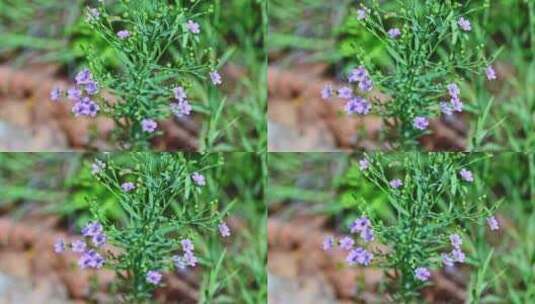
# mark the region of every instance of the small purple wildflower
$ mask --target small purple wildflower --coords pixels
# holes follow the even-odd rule
[[[197,265],[198,261],[197,257],[192,253],[194,252],[189,251],[184,254],[184,259],[187,265],[193,267],[194,267]]]
[[[126,182],[121,185],[121,189],[125,192],[129,192],[135,189],[135,187],[134,183],[130,182]]]
[[[223,222],[224,223],[219,224],[218,227],[219,231],[221,236],[225,238],[225,237],[229,237],[231,234],[230,229],[227,224]]]
[[[364,99],[358,96],[353,98],[346,102],[345,107],[345,111],[346,111],[348,115],[354,114],[365,115],[369,113],[371,109],[371,104]]]
[[[471,24],[469,20],[468,20],[463,17],[462,17],[458,20],[458,24],[461,29],[468,32],[472,30]]]
[[[486,219],[486,220],[489,227],[491,231],[499,230],[499,224],[495,216],[491,216]]]
[[[361,217],[357,219],[352,223],[350,228],[350,232],[353,233],[361,232],[367,229],[371,226],[371,223],[367,216],[361,216]]]
[[[363,159],[359,160],[359,166],[360,170],[362,170],[363,171],[368,169],[369,167],[369,161],[366,159]]]
[[[360,90],[363,92],[370,92],[373,88],[373,83],[371,79],[370,78],[366,78],[361,81],[360,81],[358,85]]]
[[[101,173],[105,168],[106,164],[98,159],[95,159],[94,163],[91,166],[92,174],[96,175],[97,174]]]
[[[85,242],[86,241],[81,240],[77,240],[73,242],[72,241],[71,247],[73,252],[77,253],[81,253],[84,252],[87,246]]]
[[[496,73],[493,67],[492,66],[488,66],[485,72],[486,72],[486,76],[488,80],[495,80],[497,78]]]
[[[352,70],[350,73],[348,77],[348,81],[349,83],[353,83],[360,82],[368,78],[368,73],[364,66],[360,66],[357,68]]]
[[[197,172],[194,172],[191,176],[192,179],[197,186],[205,186],[206,184],[206,182],[205,177]]]
[[[186,28],[191,32],[194,34],[199,34],[200,32],[200,25],[192,20],[188,20],[186,24]]]
[[[415,278],[421,281],[428,281],[431,275],[431,274],[427,268],[423,267],[417,267],[415,271]]]
[[[322,88],[320,93],[323,100],[326,100],[332,97],[334,92],[331,84],[327,84]]]
[[[64,240],[60,239],[58,239],[54,244],[54,252],[57,253],[61,253],[65,251],[66,247]]]
[[[182,241],[181,239],[181,245],[184,252],[192,252],[194,250],[194,246],[191,240],[187,239],[183,239]]]
[[[457,97],[453,98],[452,98],[450,102],[451,102],[451,106],[453,111],[460,112],[464,111],[463,110],[464,105],[462,101]]]
[[[75,80],[76,84],[80,85],[84,85],[92,81],[92,76],[91,72],[87,69],[83,69],[75,76]]]
[[[390,181],[389,184],[392,188],[396,189],[400,188],[403,184],[401,180],[399,179],[394,179]]]
[[[416,129],[423,130],[427,129],[429,125],[429,122],[427,118],[419,116],[420,117],[415,117],[413,121],[413,125]]]
[[[172,257],[172,261],[174,262],[175,267],[179,270],[185,270],[187,267],[188,266],[186,262],[184,257],[176,255]]]
[[[338,92],[338,97],[348,100],[352,98],[353,96],[353,92],[351,88],[347,87],[342,87],[338,89],[337,94]]]
[[[451,97],[454,98],[458,97],[460,93],[460,90],[456,83],[451,83],[447,85],[448,92]]]
[[[103,228],[101,224],[95,221],[96,222],[89,222],[81,231],[82,235],[86,237],[96,236],[97,235],[102,234],[103,230]]]
[[[464,253],[461,249],[455,248],[457,249],[452,250],[451,255],[452,258],[455,262],[464,263],[465,259],[465,255]]]
[[[98,93],[99,91],[99,87],[98,83],[94,81],[91,81],[85,85],[85,91],[90,95],[94,95]]]
[[[142,129],[144,132],[153,133],[157,128],[157,122],[151,119],[143,119],[141,123],[142,127]]]
[[[369,242],[374,240],[374,234],[372,229],[370,228],[372,227],[368,227],[360,232],[360,235],[362,239],[366,242]]]
[[[187,95],[185,90],[182,86],[178,86],[173,89],[175,97],[178,101],[184,101],[187,99]]]
[[[347,236],[346,236],[339,240],[339,244],[342,249],[347,250],[351,250],[354,245],[354,240],[351,238]]]
[[[367,13],[365,9],[358,9],[357,12],[357,19],[359,20],[363,20],[367,17]]]
[[[350,251],[346,258],[346,262],[350,265],[360,264],[361,265],[368,266],[371,262],[373,258],[373,254],[370,252],[361,247],[358,247]]]
[[[129,37],[130,35],[129,31],[125,30],[120,30],[122,31],[117,32],[117,36],[121,39],[125,39]]]
[[[453,113],[453,109],[451,105],[446,102],[440,102],[440,109],[443,114],[447,116],[451,116]]]
[[[51,91],[49,96],[50,100],[56,102],[60,100],[61,94],[62,92],[60,88],[58,87],[54,87]]]
[[[147,282],[152,284],[157,285],[159,284],[162,278],[162,274],[161,273],[157,271],[152,270],[147,272],[146,279]]]
[[[329,235],[324,238],[322,245],[322,249],[325,251],[331,250],[333,248],[335,244],[335,240],[333,236]]]
[[[455,248],[459,249],[461,247],[462,243],[462,239],[459,234],[451,234],[449,238],[452,246]]]
[[[98,234],[93,236],[92,239],[93,244],[97,247],[100,247],[107,243],[107,237],[102,233],[103,234]]]
[[[401,31],[397,28],[393,28],[391,29],[387,32],[389,36],[391,39],[395,39],[399,37],[401,35]]]
[[[67,90],[67,98],[72,101],[78,101],[81,99],[82,95],[82,91],[74,87],[72,87]]]
[[[217,86],[222,84],[222,78],[218,71],[213,71],[209,73],[209,74],[212,84]]]
[[[170,107],[171,111],[177,118],[180,118],[191,115],[192,108],[190,104],[189,104],[187,100],[182,100],[184,101],[179,101],[176,103],[172,103]]]
[[[99,105],[97,104],[89,98],[85,97],[75,103],[72,108],[72,112],[74,113],[75,117],[84,116],[91,117],[95,117],[99,111],[100,109]]]
[[[460,170],[459,174],[464,181],[469,182],[473,182],[474,180],[474,178],[472,172],[464,168]]]
[[[449,255],[445,253],[444,253],[440,256],[442,256],[442,261],[444,265],[448,267],[452,267],[454,266],[454,262],[453,258]]]
[[[100,254],[93,250],[87,250],[79,259],[78,263],[80,267],[80,268],[84,269],[89,268],[99,269],[103,266],[104,262],[104,259]]]

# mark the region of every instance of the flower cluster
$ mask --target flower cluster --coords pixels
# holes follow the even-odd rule
[[[81,269],[86,269],[90,268],[94,269],[98,269],[102,268],[105,262],[104,257],[96,250],[106,244],[107,238],[100,223],[96,222],[90,222],[80,231],[85,238],[91,239],[91,242],[86,242],[86,240],[76,240],[71,243],[71,251],[79,255],[78,264]],[[65,251],[67,247],[64,240],[58,239],[54,245],[54,251],[57,253],[61,253]]]
[[[182,251],[183,249],[183,254],[182,256],[178,255],[173,256],[172,259],[177,270],[186,270],[188,266],[193,267],[197,266],[198,260],[197,258],[194,254],[194,246],[191,240],[187,239],[185,239],[181,241]]]
[[[371,110],[371,103],[363,97],[354,94],[354,90],[350,87],[344,86],[337,89],[337,96],[346,101],[345,110],[348,115],[352,114],[367,115]],[[352,70],[348,76],[348,84],[356,86],[355,90],[359,90],[363,94],[369,93],[373,88],[373,82],[369,75],[368,71],[362,66],[360,66]],[[322,88],[321,93],[322,99],[327,100],[334,96],[334,90],[332,84],[328,84]]]
[[[92,99],[99,93],[99,84],[94,80],[91,72],[87,69],[84,69],[75,76],[75,86],[71,87],[64,93],[59,87],[54,87],[50,94],[50,99],[55,102],[60,101],[64,96],[73,103],[72,111],[76,117],[82,116],[91,117],[96,117],[101,107]]]

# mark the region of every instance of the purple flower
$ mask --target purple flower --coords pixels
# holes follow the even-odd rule
[[[460,170],[459,174],[464,181],[469,182],[473,182],[474,180],[472,172],[464,168]]]
[[[373,88],[373,83],[371,79],[370,78],[366,78],[361,81],[360,81],[358,85],[360,90],[363,92],[368,92],[372,90]]]
[[[99,87],[98,83],[94,81],[89,81],[85,86],[85,91],[90,95],[94,95],[98,93],[99,91]]]
[[[417,267],[415,271],[415,278],[421,281],[428,281],[431,275],[431,274],[427,268],[423,267]]]
[[[126,182],[122,184],[121,187],[124,192],[129,192],[135,189],[135,187],[134,183],[130,182]]]
[[[369,161],[366,159],[363,159],[359,160],[359,166],[360,170],[362,170],[363,171],[368,169],[369,167]]]
[[[189,104],[187,100],[183,100],[176,103],[172,103],[170,107],[171,111],[177,118],[181,118],[185,116],[189,116],[191,112],[192,108],[190,104]]]
[[[195,267],[198,262],[198,261],[197,257],[192,253],[194,252],[189,251],[185,253],[183,257],[185,262],[188,266]]]
[[[470,21],[466,19],[463,17],[462,17],[458,20],[458,24],[461,29],[468,32],[469,31],[472,29]]]
[[[89,83],[91,80],[92,82],[92,76],[91,72],[87,69],[83,69],[75,76],[75,80],[76,84],[81,85],[83,85]]]
[[[320,93],[323,100],[326,100],[333,96],[333,89],[332,85],[328,84],[322,88]]]
[[[423,130],[427,129],[429,125],[429,122],[427,118],[419,116],[420,117],[415,117],[413,121],[413,125],[416,129]]]
[[[120,30],[122,31],[117,32],[117,36],[121,39],[125,39],[129,37],[130,35],[129,31],[125,30]]]
[[[451,104],[452,110],[458,112],[462,112],[464,106],[462,102],[458,97],[455,97],[450,100]]]
[[[322,249],[326,251],[330,250],[334,247],[335,243],[335,241],[334,237],[329,235],[324,238],[322,245]]]
[[[360,232],[360,235],[362,239],[366,242],[369,242],[374,240],[374,234],[371,228],[372,227],[368,227]]]
[[[353,247],[354,243],[354,240],[351,238],[347,236],[339,240],[339,244],[341,248],[345,250],[349,250]]]
[[[459,249],[462,244],[462,238],[457,234],[451,234],[449,238],[452,246],[455,248]]]
[[[183,256],[176,255],[172,257],[172,261],[174,262],[175,267],[179,270],[184,270],[187,268],[187,264]]]
[[[358,9],[357,12],[357,18],[358,20],[362,20],[366,18],[367,17],[367,13],[365,9]]]
[[[102,246],[106,243],[107,239],[107,238],[103,233],[92,236],[92,240],[93,244],[97,247],[101,247]]]
[[[223,237],[229,237],[231,234],[230,230],[227,224],[223,222],[224,223],[219,224],[218,227],[220,234]]]
[[[144,132],[153,133],[157,128],[157,122],[151,119],[143,119],[141,123],[142,127],[142,129]]]
[[[455,262],[464,263],[465,259],[465,255],[464,253],[461,249],[455,248],[457,249],[452,250],[451,255],[452,258]]]
[[[200,25],[198,23],[191,20],[188,20],[186,24],[186,28],[191,32],[194,34],[199,34],[200,32]]]
[[[394,179],[390,181],[389,184],[392,188],[396,189],[400,188],[403,184],[401,180],[399,179]]]
[[[454,83],[451,83],[447,85],[448,92],[451,97],[454,98],[458,97],[459,93],[460,95],[460,90],[458,86]]]
[[[97,174],[101,173],[105,168],[106,164],[98,159],[95,159],[94,163],[91,166],[92,170],[92,174],[96,175]]]
[[[353,98],[346,102],[345,109],[348,115],[353,114],[365,115],[369,113],[371,109],[371,104],[364,99],[358,96]]]
[[[60,100],[61,94],[62,92],[60,88],[58,87],[54,87],[51,91],[49,96],[51,101],[55,101],[56,102]]]
[[[182,241],[181,239],[181,245],[184,252],[192,252],[194,250],[194,246],[191,240],[187,239],[183,239]]]
[[[364,66],[360,66],[357,68],[352,70],[349,75],[348,77],[348,81],[349,83],[353,83],[360,82],[366,79],[368,79],[368,73]]]
[[[197,186],[205,186],[206,184],[206,182],[205,177],[197,172],[194,172],[191,176],[192,179]]]
[[[103,230],[103,228],[101,224],[95,221],[96,222],[89,222],[81,231],[82,235],[86,237],[96,236],[97,235],[102,234]]]
[[[209,75],[213,84],[214,85],[218,85],[222,84],[222,78],[220,74],[216,71],[213,71],[209,73]]]
[[[64,240],[60,239],[58,239],[54,244],[54,252],[57,253],[61,253],[65,251],[66,247]]]
[[[440,256],[442,256],[442,261],[445,266],[452,267],[454,266],[454,262],[453,258],[449,255],[445,253],[444,253]]]
[[[78,101],[80,100],[82,96],[82,92],[78,89],[74,87],[72,87],[67,90],[67,98],[72,101]]]
[[[179,86],[173,89],[175,97],[178,101],[184,101],[187,99],[187,95],[185,89],[181,86]]]
[[[95,117],[100,109],[99,105],[87,97],[83,97],[82,100],[77,101],[73,106],[72,109],[73,114],[74,113],[75,117],[84,116],[91,117]]]
[[[398,38],[401,34],[400,30],[397,28],[393,28],[391,29],[387,32],[390,38],[394,39]]]
[[[440,102],[440,109],[443,114],[447,116],[451,116],[453,113],[453,109],[451,105],[445,102]]]
[[[147,272],[146,279],[147,282],[152,284],[157,285],[159,284],[162,278],[162,274],[161,273],[157,271],[152,270]]]
[[[352,98],[353,96],[353,92],[351,88],[347,87],[341,87],[340,89],[339,87],[337,94],[338,92],[338,97],[342,98],[347,100]]]
[[[80,253],[84,252],[86,248],[87,247],[85,242],[82,240],[77,240],[73,242],[72,241],[71,247],[73,252]]]
[[[489,227],[491,231],[499,230],[499,224],[495,216],[491,216],[486,219],[486,220]]]
[[[368,266],[371,262],[373,258],[373,254],[361,247],[358,247],[350,251],[346,258],[346,262],[350,265],[360,264],[361,265]]]
[[[498,77],[496,77],[496,73],[493,67],[492,66],[488,66],[486,70],[486,76],[488,80],[494,80]]]
[[[351,226],[350,228],[350,232],[352,233],[361,232],[364,230],[368,229],[371,225],[371,223],[367,216],[362,216],[354,221]]]
[[[78,263],[81,269],[91,268],[98,269],[102,267],[104,263],[104,259],[100,254],[93,250],[88,250],[80,257]]]

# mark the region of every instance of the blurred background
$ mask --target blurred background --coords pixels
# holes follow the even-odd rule
[[[93,124],[91,120],[74,119],[67,104],[58,105],[49,101],[49,91],[57,84],[65,84],[85,65],[83,47],[92,45],[98,52],[101,60],[112,70],[120,69],[113,52],[84,22],[86,6],[94,5],[97,1],[73,0],[0,0],[0,93],[0,151],[56,151],[110,149],[109,132],[112,126],[108,120],[98,119]],[[266,57],[264,38],[267,27],[266,0],[202,0],[199,4],[211,8],[214,12],[209,21],[205,19],[201,25],[203,29],[202,47],[215,49],[222,62],[222,74],[225,79],[221,96],[225,96],[225,105],[220,115],[209,117],[196,115],[188,119],[171,119],[162,123],[165,135],[154,140],[153,147],[159,150],[197,150],[201,144],[198,137],[208,135],[213,143],[211,150],[256,151],[264,149],[266,145]],[[109,5],[116,5],[119,1],[109,1]],[[208,120],[212,131],[208,131]]]
[[[323,238],[330,234],[338,238],[348,232],[348,225],[358,217],[364,206],[371,208],[386,222],[391,221],[393,212],[385,194],[363,176],[358,166],[359,154],[352,155],[343,153],[271,153],[269,165],[269,184],[266,196],[268,208],[268,277],[269,303],[385,303],[384,286],[386,279],[381,269],[372,266],[364,268],[346,266],[344,252],[338,251],[327,253],[321,249]],[[430,303],[531,303],[535,297],[535,278],[533,268],[535,228],[535,154],[507,152],[494,154],[472,153],[465,155],[470,160],[481,159],[470,168],[477,180],[467,198],[467,202],[476,202],[480,196],[490,203],[503,200],[496,214],[502,228],[496,233],[490,233],[486,225],[473,226],[467,230],[468,237],[464,238],[469,263],[453,269],[433,272],[432,286],[426,288],[422,291],[423,299]],[[393,153],[393,157],[402,157],[404,153]],[[485,259],[490,256],[490,263],[485,267]]]
[[[355,43],[364,48],[378,68],[383,69],[390,64],[386,51],[376,39],[357,23],[355,10],[362,1],[348,0],[334,0],[327,2],[319,0],[271,0],[269,12],[270,27],[268,49],[269,64],[268,81],[269,96],[268,117],[270,151],[330,151],[344,149],[381,149],[384,145],[378,137],[383,124],[378,117],[350,118],[343,111],[343,103],[338,102],[326,103],[320,98],[320,90],[326,83],[341,83],[350,68],[356,64],[351,54],[350,44]],[[535,150],[535,2],[528,0],[467,1],[473,8],[488,2],[489,10],[480,10],[470,16],[473,27],[470,38],[483,45],[488,56],[502,48],[495,64],[498,80],[488,83],[482,75],[471,78],[460,88],[467,97],[465,114],[448,120],[438,119],[431,123],[433,135],[422,138],[421,142],[424,150],[489,151],[493,150],[516,151],[530,151]],[[397,5],[395,1],[380,1],[385,8],[394,11]]]
[[[105,270],[95,272],[80,270],[72,256],[54,254],[53,245],[57,238],[68,238],[79,237],[81,229],[90,219],[88,199],[94,199],[101,204],[103,212],[113,221],[120,222],[125,218],[114,196],[91,176],[91,165],[98,154],[66,153],[0,153],[0,303],[118,303],[108,285],[114,274]],[[235,201],[227,220],[233,235],[221,242],[207,237],[195,245],[206,264],[196,267],[193,271],[166,274],[165,286],[156,290],[155,298],[158,303],[202,303],[203,295],[214,292],[216,298],[210,303],[265,303],[267,298],[267,275],[265,269],[267,256],[266,231],[266,210],[264,202],[264,188],[267,181],[265,155],[250,153],[221,154],[224,164],[206,174],[208,182],[203,194],[207,200],[218,199],[222,208]],[[110,155],[117,164],[132,165],[132,153],[115,153]],[[226,255],[220,268],[214,266],[222,254]],[[98,281],[91,277],[92,273],[97,274]],[[199,157],[190,153],[189,158]]]

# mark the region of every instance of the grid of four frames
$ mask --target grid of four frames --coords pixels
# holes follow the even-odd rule
[[[416,303],[531,303],[535,301],[535,42],[535,3],[531,1],[225,0],[58,0],[24,1],[0,0],[0,303],[243,303],[247,304]]]

